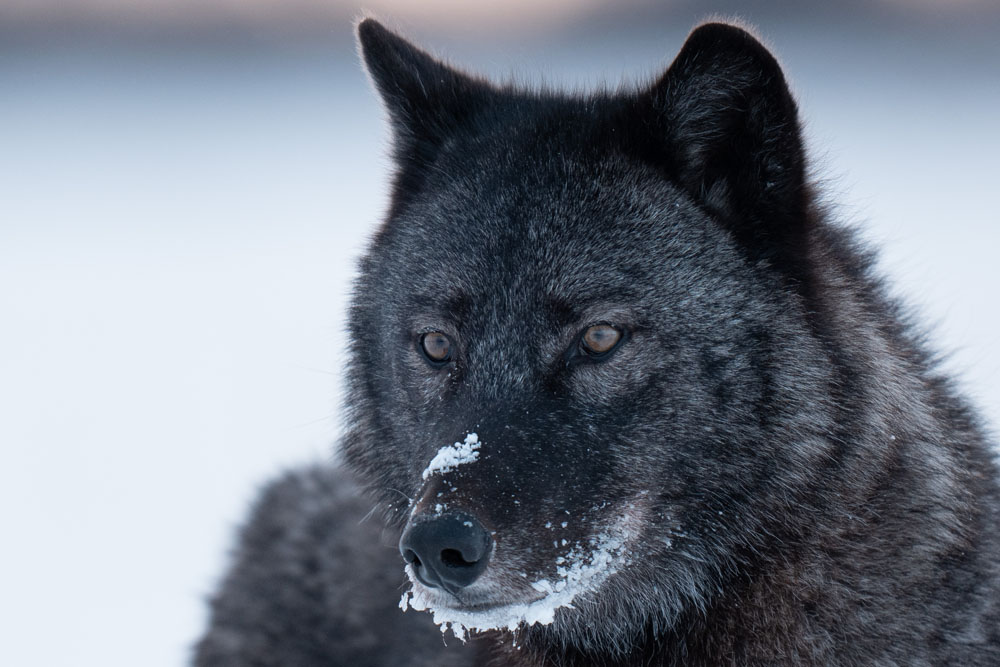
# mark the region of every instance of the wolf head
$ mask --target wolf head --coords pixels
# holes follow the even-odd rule
[[[712,23],[696,28],[669,69],[654,84],[632,91],[581,96],[497,86],[446,66],[369,19],[358,28],[363,58],[392,122],[395,174],[389,213],[362,262],[352,307],[349,406],[352,421],[344,458],[377,493],[402,535],[400,546],[413,588],[409,605],[432,610],[438,623],[478,630],[517,630],[520,641],[545,640],[608,652],[626,651],[639,632],[667,632],[679,615],[705,608],[717,592],[747,576],[761,559],[776,557],[782,538],[802,528],[795,522],[823,482],[823,462],[830,454],[828,388],[833,379],[807,315],[811,281],[808,239],[811,212],[796,107],[777,62],[757,40],[738,27]]]

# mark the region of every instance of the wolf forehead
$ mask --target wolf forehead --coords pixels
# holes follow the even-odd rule
[[[418,264],[421,270],[460,268],[481,260],[500,272],[508,261],[513,273],[523,273],[526,259],[540,266],[572,265],[616,258],[615,250],[631,238],[670,240],[670,228],[698,214],[685,194],[650,167],[638,162],[611,144],[599,147],[585,138],[588,127],[602,122],[600,118],[582,118],[577,122],[541,129],[523,116],[509,122],[501,116],[477,123],[475,136],[465,136],[471,129],[455,128],[456,138],[445,141],[430,165],[414,167],[405,162],[397,176],[395,205],[378,240],[378,248],[401,246],[405,253],[420,245],[426,261]],[[420,169],[413,179],[407,178],[406,169]],[[419,175],[420,187],[403,191],[411,186]],[[521,142],[529,143],[530,149],[515,146]],[[545,126],[544,113],[536,122]]]
[[[731,240],[682,189],[611,140],[599,144],[589,138],[605,123],[627,122],[581,111],[572,121],[559,124],[550,119],[551,110],[527,101],[528,111],[511,119],[493,113],[473,126],[478,135],[467,137],[468,127],[453,130],[460,138],[445,141],[431,164],[422,168],[420,189],[396,194],[397,203],[379,234],[372,251],[370,273],[394,284],[393,297],[407,296],[412,309],[460,314],[477,301],[492,300],[498,305],[531,304],[565,322],[583,317],[593,304],[636,302],[643,294],[641,286],[657,285],[662,289],[682,275],[668,270],[682,262],[687,270],[717,273],[711,262],[733,250]],[[555,105],[588,108],[592,103],[580,98],[555,101]],[[513,146],[526,141],[531,149]]]
[[[491,106],[481,111],[472,122],[450,125],[427,163],[425,155],[406,155],[399,163],[394,186],[394,205],[387,219],[385,234],[406,241],[418,240],[438,249],[475,249],[481,254],[493,254],[494,261],[515,250],[558,254],[565,258],[607,255],[613,242],[634,234],[646,238],[667,236],[665,232],[696,212],[690,197],[663,175],[662,166],[645,162],[640,150],[622,141],[628,130],[643,122],[620,111],[621,103],[610,98],[561,97],[554,93],[517,94],[501,89],[496,91],[502,107],[512,106],[509,113]],[[560,109],[577,109],[567,118]],[[604,105],[616,110],[612,113],[601,111]]]

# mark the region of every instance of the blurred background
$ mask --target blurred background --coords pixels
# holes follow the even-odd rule
[[[179,665],[206,621],[205,599],[221,574],[236,531],[258,486],[288,466],[331,458],[338,431],[345,308],[355,261],[384,209],[388,166],[383,115],[358,62],[351,28],[362,7],[342,0],[0,0],[0,521],[4,535],[0,572],[0,665]],[[895,0],[706,2],[701,0],[478,0],[369,0],[363,7],[443,57],[494,76],[580,88],[606,81],[645,81],[667,66],[693,24],[712,15],[739,16],[757,26],[782,60],[799,100],[815,170],[841,215],[883,248],[882,269],[933,329],[931,339],[993,428],[1000,422],[1000,353],[997,349],[1000,219],[995,190],[1000,179],[1000,4],[992,0]]]

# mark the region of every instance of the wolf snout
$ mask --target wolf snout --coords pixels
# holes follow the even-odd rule
[[[453,594],[473,583],[486,568],[493,542],[489,533],[476,518],[464,513],[450,513],[414,518],[403,532],[398,546],[405,561],[411,566],[414,576],[424,585],[434,588],[443,588]]]

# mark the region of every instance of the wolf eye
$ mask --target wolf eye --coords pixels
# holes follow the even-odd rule
[[[426,358],[433,364],[443,364],[450,360],[452,356],[452,343],[450,338],[445,334],[441,332],[429,332],[422,335],[420,339],[420,348]]]
[[[602,356],[608,353],[615,348],[622,338],[622,332],[618,329],[608,324],[597,324],[587,328],[583,333],[580,343],[581,347],[585,353],[595,357]]]

